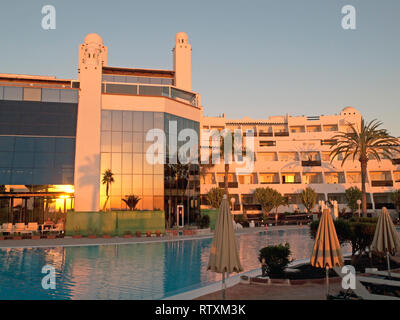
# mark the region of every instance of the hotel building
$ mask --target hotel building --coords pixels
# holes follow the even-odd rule
[[[228,129],[232,131],[239,129],[244,133],[251,132],[254,137],[254,169],[252,173],[246,174],[237,174],[236,169],[243,165],[231,164],[228,178],[229,192],[233,197],[233,203],[234,213],[246,212],[250,213],[261,212],[261,207],[257,202],[253,193],[256,188],[263,187],[271,187],[277,190],[283,195],[288,197],[289,207],[280,207],[279,211],[283,212],[287,211],[304,210],[301,199],[300,194],[305,188],[310,187],[316,191],[319,200],[337,200],[340,208],[346,207],[345,189],[352,187],[357,187],[361,189],[361,171],[359,161],[346,161],[342,167],[342,157],[330,161],[330,148],[336,141],[332,138],[340,132],[350,131],[349,123],[359,125],[362,117],[358,111],[351,107],[345,107],[339,114],[333,115],[309,116],[273,116],[266,119],[256,119],[245,118],[238,120],[228,119],[224,116],[220,117],[202,117],[201,126],[203,130],[219,130]],[[396,154],[394,160],[384,159],[380,162],[371,159],[368,164],[367,191],[368,209],[373,210],[382,208],[395,209],[391,199],[391,192],[395,189],[400,189],[400,154]],[[201,176],[201,192],[202,204],[206,203],[206,196],[211,187],[224,187],[224,162],[213,166],[206,173]]]
[[[186,33],[177,33],[173,53],[173,70],[160,70],[112,67],[107,64],[108,50],[98,34],[88,34],[79,49],[78,80],[61,80],[51,77],[0,74],[0,184],[3,188],[0,192],[3,220],[11,216],[27,221],[33,217],[38,220],[46,219],[42,212],[65,212],[70,209],[85,212],[98,212],[107,200],[106,185],[102,183],[102,174],[109,168],[114,174],[114,181],[111,185],[107,209],[119,210],[128,208],[122,199],[133,194],[141,198],[137,210],[163,210],[168,207],[172,213],[178,204],[184,204],[185,216],[192,221],[200,209],[198,167],[193,165],[185,169],[173,164],[149,164],[144,153],[152,143],[145,139],[149,129],[161,129],[169,136],[170,123],[174,123],[178,132],[189,127],[199,133],[202,111],[200,95],[191,91],[191,48]],[[167,160],[171,152],[168,138],[165,150]],[[177,141],[178,149],[184,142]]]
[[[63,214],[70,210],[82,212],[96,212],[102,209],[107,200],[107,209],[124,210],[128,208],[122,199],[133,194],[141,197],[137,210],[162,210],[174,216],[178,205],[184,205],[185,217],[192,222],[199,213],[201,205],[207,206],[206,194],[213,187],[222,186],[224,169],[223,164],[215,165],[205,174],[200,174],[199,165],[182,166],[167,162],[175,152],[167,137],[165,149],[167,164],[149,164],[145,154],[152,142],[145,138],[150,129],[160,129],[177,140],[170,123],[175,123],[177,131],[193,128],[200,138],[200,129],[242,129],[244,133],[251,129],[255,138],[255,167],[251,174],[237,175],[235,163],[230,166],[229,191],[235,197],[234,208],[235,213],[261,210],[252,193],[256,187],[271,186],[288,196],[291,208],[282,208],[283,211],[301,208],[299,193],[307,186],[312,186],[323,200],[336,199],[343,207],[345,189],[352,186],[360,186],[360,169],[358,163],[346,162],[342,168],[339,159],[329,162],[329,148],[335,142],[331,139],[337,132],[348,129],[348,122],[359,123],[361,116],[358,111],[349,107],[342,110],[338,115],[310,117],[277,116],[264,120],[243,119],[231,120],[222,117],[204,117],[200,95],[191,89],[191,47],[186,34],[182,32],[176,35],[173,53],[173,70],[141,69],[109,66],[107,62],[108,50],[98,34],[88,34],[79,48],[78,79],[58,79],[54,77],[8,74],[0,74],[0,222],[13,221],[43,221],[59,213]],[[400,188],[400,161],[385,159],[381,162],[369,161],[368,187],[369,209],[378,209],[384,205],[393,209],[389,196],[392,190]],[[115,176],[107,198],[106,185],[102,183],[102,174],[109,168]],[[184,142],[178,141],[178,149]]]

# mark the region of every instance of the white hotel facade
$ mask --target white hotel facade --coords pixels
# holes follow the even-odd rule
[[[361,189],[360,161],[347,160],[343,165],[340,157],[330,162],[330,149],[334,141],[333,137],[337,134],[350,129],[349,123],[359,125],[362,115],[353,107],[346,107],[336,115],[306,116],[272,116],[267,119],[258,120],[247,118],[235,120],[224,117],[203,117],[201,121],[202,130],[213,129],[222,130],[226,128],[231,130],[240,129],[244,132],[251,130],[254,135],[254,148],[255,154],[254,171],[249,174],[236,174],[236,168],[242,166],[234,163],[230,165],[228,180],[229,184],[229,192],[234,198],[234,213],[246,212],[251,213],[261,212],[261,207],[257,203],[253,195],[255,189],[261,187],[273,187],[289,199],[289,207],[280,207],[279,212],[292,212],[297,209],[301,211],[305,208],[301,203],[300,192],[309,186],[318,193],[318,200],[337,200],[341,211],[346,205],[345,189],[352,187],[357,187]],[[390,209],[395,209],[391,199],[391,192],[396,189],[400,189],[400,155],[396,154],[394,160],[384,159],[380,162],[376,160],[370,160],[368,164],[367,190],[368,206],[368,211],[373,212],[380,209],[384,206]],[[206,195],[211,188],[218,187],[223,187],[224,175],[224,164],[222,160],[221,163],[213,166],[204,174],[200,178],[202,204],[206,204]]]

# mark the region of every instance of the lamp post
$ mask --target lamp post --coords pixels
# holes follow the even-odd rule
[[[361,213],[361,205],[362,201],[359,199],[357,200],[358,210],[358,215],[360,219]]]

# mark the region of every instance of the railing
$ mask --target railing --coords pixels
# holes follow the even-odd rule
[[[260,137],[272,137],[273,135],[273,133],[271,132],[259,132],[258,135]]]
[[[321,160],[309,160],[305,161],[302,161],[302,166],[304,167],[321,166]]]
[[[189,92],[170,86],[163,86],[147,84],[145,85],[137,84],[119,83],[115,83],[103,82],[102,87],[102,93],[110,93],[119,94],[134,95],[153,96],[157,96],[168,97],[173,99],[179,101],[190,104],[193,106],[197,107],[197,99],[196,94]]]
[[[275,181],[271,182],[260,182],[260,184],[280,184],[280,182],[278,181]]]
[[[276,137],[281,136],[289,136],[289,132],[275,132],[274,134]]]
[[[282,181],[282,184],[301,184],[301,181],[287,182]]]
[[[238,182],[228,182],[228,188],[238,188]],[[220,188],[224,188],[225,186],[224,182],[219,182],[218,184]]]
[[[371,185],[374,187],[392,187],[393,185],[393,181],[391,180],[374,180],[376,181],[371,181]]]

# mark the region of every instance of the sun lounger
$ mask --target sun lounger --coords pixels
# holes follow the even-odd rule
[[[388,277],[389,277],[389,275],[387,271],[370,271],[366,272],[366,273],[379,276]],[[391,272],[390,276],[394,279],[392,280],[400,280],[400,273],[395,272]]]
[[[0,232],[4,233],[11,234],[13,230],[13,225],[10,223],[3,223],[1,229],[0,227]]]
[[[13,229],[13,233],[22,234],[28,234],[33,232],[31,231],[26,229],[26,227],[24,223],[16,223]]]
[[[367,277],[356,276],[356,289],[352,289],[350,290],[360,298],[364,300],[400,300],[399,298],[391,296],[389,296],[374,294],[370,293],[365,286],[361,283],[361,279],[364,278],[369,278]],[[341,278],[345,277],[343,273],[342,275],[341,268],[334,268],[334,270]]]

